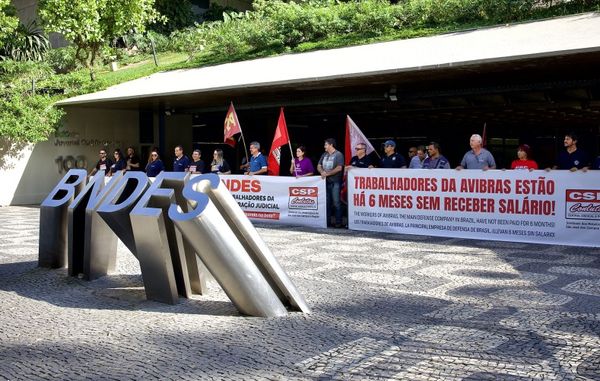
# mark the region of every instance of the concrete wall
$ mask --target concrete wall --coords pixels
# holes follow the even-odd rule
[[[138,126],[139,115],[137,111],[109,110],[101,110],[86,108],[68,108],[62,129],[47,141],[35,145],[15,146],[0,140],[0,205],[10,205],[39,204],[67,171],[64,166],[77,165],[91,171],[98,159],[98,150],[105,146],[111,156],[115,147],[125,150],[128,145],[139,147]]]
[[[38,0],[12,0],[11,4],[16,8],[18,17],[23,24],[27,25],[31,22],[37,19]],[[56,33],[49,33],[48,37],[53,48],[57,48],[66,46],[69,44],[64,38],[62,34]]]

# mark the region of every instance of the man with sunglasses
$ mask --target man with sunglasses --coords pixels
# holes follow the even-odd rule
[[[358,143],[354,148],[356,155],[351,158],[350,163],[345,169],[349,169],[353,167],[362,168],[372,168],[374,167],[371,162],[370,157],[366,153],[366,145],[363,143]]]
[[[113,162],[107,157],[107,153],[106,149],[100,149],[99,154],[99,159],[95,167],[90,173],[89,175],[92,176],[96,174],[98,170],[104,170],[105,172],[105,176],[108,176],[110,172],[110,169],[113,164]]]

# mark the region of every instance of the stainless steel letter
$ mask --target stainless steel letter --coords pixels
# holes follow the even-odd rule
[[[190,280],[184,250],[183,241],[180,234],[175,228],[172,221],[166,218],[169,206],[177,201],[174,188],[178,188],[180,194],[187,174],[182,172],[161,172],[130,213],[131,224],[135,238],[136,249],[144,282],[147,299],[173,304],[177,303],[179,294],[185,297],[191,296]],[[170,187],[162,188],[163,184]],[[193,251],[188,255],[194,255]]]
[[[40,209],[39,249],[38,266],[43,267],[57,268],[64,267],[67,263],[67,247],[68,231],[67,227],[68,207],[75,197],[84,187],[87,175],[86,170],[76,169],[71,169],[61,180],[42,203]]]
[[[288,313],[272,288],[207,195],[208,189],[218,187],[220,181],[217,175],[212,174],[198,176],[187,183],[182,193],[187,199],[196,203],[195,207],[185,214],[178,205],[172,204],[169,210],[169,216],[175,223],[178,229],[187,237],[206,266],[241,313],[254,316],[283,316]],[[194,190],[195,184],[199,184],[199,190]]]
[[[115,173],[109,180],[107,184],[103,170],[100,170],[88,183],[71,204],[69,208],[69,243],[68,247],[69,275],[76,276],[82,273],[85,280],[93,280],[106,275],[116,269],[117,236],[98,214],[96,210],[100,204],[109,193],[112,188],[119,182],[123,175],[120,171]]]

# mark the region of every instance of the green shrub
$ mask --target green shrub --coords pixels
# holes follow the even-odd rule
[[[184,53],[188,55],[188,60],[190,61],[198,56],[202,52],[205,50],[208,44],[208,31],[212,28],[212,24],[204,23],[204,24],[189,28],[173,32],[170,37],[172,48],[176,51]]]
[[[7,59],[19,61],[40,61],[44,59],[44,56],[50,48],[50,43],[47,37],[38,27],[34,20],[28,24],[19,24],[14,33],[5,39],[0,49],[0,59]]]
[[[170,0],[156,0],[154,7],[159,13],[167,18],[166,22],[159,22],[152,25],[149,29],[162,34],[168,34],[176,30],[182,29],[193,25],[195,20],[191,9],[192,5],[189,0],[180,0],[176,1]]]
[[[51,49],[46,56],[46,60],[56,73],[66,73],[75,70],[80,67],[78,61],[75,57],[75,48],[71,46],[61,48]]]
[[[63,111],[52,106],[56,100],[47,95],[40,94],[34,90],[36,84],[53,75],[53,70],[47,63],[35,62],[20,62],[9,60],[0,63],[0,135],[9,141],[30,142],[35,142],[47,139],[50,133],[54,131],[63,115]]]
[[[211,3],[209,8],[202,16],[202,20],[207,22],[216,21],[224,21],[224,14],[235,12],[237,10],[228,6],[222,6],[216,3]]]
[[[368,36],[381,35],[390,30],[399,26],[395,11],[399,6],[390,6],[389,1],[379,0],[372,0],[361,2],[350,2],[339,6],[339,11],[340,17],[347,29],[348,33],[360,33]]]
[[[152,53],[152,51],[150,43],[150,39],[152,39],[154,43],[156,52],[166,52],[171,50],[171,43],[169,37],[163,34],[154,32],[149,30],[146,35],[145,41],[146,43],[143,48],[138,46],[142,52],[148,53]]]

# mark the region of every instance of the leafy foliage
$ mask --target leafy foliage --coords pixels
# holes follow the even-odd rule
[[[183,29],[192,26],[194,23],[194,15],[191,9],[192,3],[188,0],[180,0],[176,1],[168,0],[156,0],[155,9],[162,15],[166,17],[166,22],[162,23],[157,23],[151,26],[152,30],[162,34],[168,34],[176,30]]]
[[[284,52],[298,52],[428,35],[474,27],[568,14],[600,9],[599,0],[403,0],[394,4],[381,0],[298,0],[291,2],[279,0],[255,0],[253,12],[223,12],[220,8],[213,14],[215,21],[202,23],[174,32],[167,37],[152,31],[143,34],[144,28],[135,29],[131,26],[143,20],[148,22],[158,17],[154,11],[139,17],[130,17],[134,12],[146,10],[152,0],[114,0],[115,4],[125,4],[122,11],[116,11],[106,4],[108,0],[78,0],[69,4],[64,0],[41,0],[43,4],[53,3],[53,30],[63,29],[72,32],[67,38],[82,44],[51,50],[47,56],[47,63],[25,62],[18,64],[13,61],[0,62],[0,134],[14,140],[35,142],[44,139],[59,122],[62,112],[51,107],[52,102],[66,96],[72,96],[100,90],[112,85],[148,75],[158,71],[202,66],[272,55]],[[97,80],[91,81],[86,70],[78,70],[77,52],[89,46],[85,44],[99,44],[96,54],[121,55],[121,63],[131,65],[115,72],[96,67],[99,73]],[[153,37],[158,53],[172,49],[182,53],[161,53],[159,58],[160,67],[156,67],[150,57],[149,35]],[[126,48],[117,50],[109,44],[121,35]],[[0,35],[6,28],[6,24],[0,23]],[[7,4],[8,0],[0,0],[0,9]],[[53,74],[52,67],[56,72],[74,71],[59,75]],[[46,94],[55,92],[65,94],[52,97]],[[38,89],[32,92],[32,79]],[[0,20],[6,17],[6,13],[0,12]],[[40,88],[46,89],[42,95]]]
[[[0,62],[0,136],[10,141],[27,142],[34,142],[45,140],[57,127],[63,114],[62,110],[52,107],[55,100],[50,95],[38,94],[35,90],[35,82],[52,74],[52,70],[47,64],[34,62],[19,62],[9,61]]]
[[[236,9],[228,6],[223,6],[216,3],[211,3],[208,10],[202,15],[204,21],[210,22],[211,21],[224,21],[224,14],[229,13],[236,12]]]
[[[253,0],[253,12],[235,13],[225,13],[222,21],[201,24],[173,34],[174,47],[177,51],[186,52],[191,60],[196,59],[202,62],[211,57],[220,57],[223,62],[289,51],[304,51],[312,48],[335,47],[358,43],[431,34],[435,32],[451,30],[460,26],[478,26],[521,21],[538,17],[545,17],[600,9],[598,0],[573,0],[567,1],[543,0],[405,0],[392,4],[385,0],[300,0],[294,1],[272,0]]]
[[[102,47],[107,45],[115,38],[125,34],[131,29],[135,29],[141,32],[145,30],[147,24],[162,19],[153,7],[154,0],[41,0],[39,14],[45,24],[47,30],[61,33],[76,46],[75,56],[81,64],[89,69],[91,79],[95,79],[94,66]]]
[[[0,47],[0,59],[9,59],[17,61],[39,61],[43,60],[45,55],[51,48],[49,39],[46,36],[37,26],[36,22],[34,21],[26,25],[20,24],[10,37],[5,38],[4,42]]]
[[[19,21],[16,16],[16,12],[14,7],[10,4],[10,0],[0,0],[0,45],[6,37],[11,35],[18,25]]]

